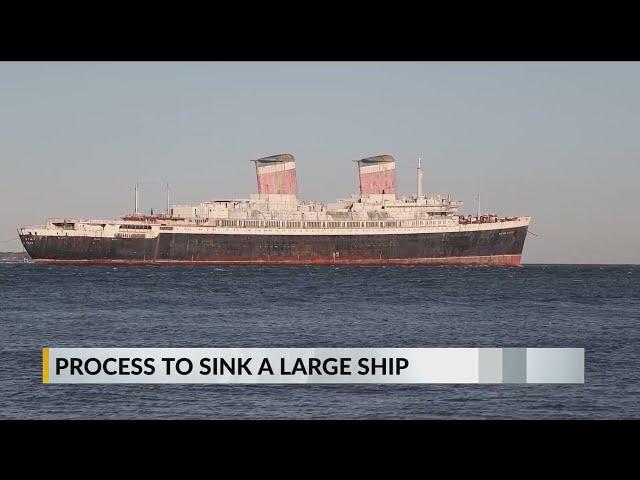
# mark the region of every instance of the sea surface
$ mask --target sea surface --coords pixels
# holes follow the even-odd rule
[[[640,266],[556,265],[525,265],[519,268],[475,267],[306,267],[46,266],[17,263],[0,264],[0,419],[585,419],[640,418]],[[585,347],[585,385],[45,385],[41,384],[41,347]]]

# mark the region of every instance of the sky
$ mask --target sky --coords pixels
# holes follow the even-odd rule
[[[292,153],[296,158],[299,195],[302,199],[330,201],[358,192],[355,159],[378,154],[394,155],[400,195],[415,194],[417,156],[423,156],[425,192],[447,194],[466,203],[463,212],[474,213],[479,191],[483,213],[533,216],[522,259],[526,263],[640,263],[640,217],[637,206],[640,189],[640,63],[592,62],[334,62],[4,62],[0,64],[0,251],[22,251],[16,227],[43,223],[49,218],[116,218],[133,210],[135,182],[141,181],[141,208],[162,211],[167,201],[161,182],[171,183],[172,203],[191,203],[227,197],[246,198],[257,190],[252,159],[276,153]]]

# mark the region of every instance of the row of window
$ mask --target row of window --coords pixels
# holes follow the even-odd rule
[[[238,223],[241,221],[231,220],[217,220],[216,223],[217,226],[242,226]]]
[[[145,235],[143,234],[129,233],[119,233],[115,235],[118,238],[145,238]]]
[[[124,224],[119,226],[120,229],[139,230],[150,230],[152,227],[149,225],[138,225]]]
[[[295,228],[360,228],[364,227],[377,228],[402,227],[439,226],[447,224],[445,220],[413,221],[396,221],[374,222],[329,222],[309,221],[305,222],[297,221],[282,221],[268,220],[264,221],[248,220],[216,220],[214,225],[228,227],[272,227]]]
[[[299,221],[283,221],[267,220],[263,221],[253,220],[225,220],[215,220],[215,226],[232,227],[263,227],[306,228],[359,228],[363,227],[376,228],[403,227],[436,226],[445,224],[446,222],[442,220],[417,221],[389,221],[381,222],[377,221],[357,222],[331,222],[309,221],[305,222]],[[149,230],[153,227],[147,225],[123,224],[118,228],[130,230]],[[160,227],[161,230],[170,230],[174,227]]]

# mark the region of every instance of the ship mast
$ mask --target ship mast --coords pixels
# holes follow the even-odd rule
[[[169,215],[170,211],[170,187],[169,183],[166,183],[167,202],[166,210],[166,214]]]
[[[139,208],[139,190],[141,185],[147,183],[159,183],[161,186],[163,182],[166,187],[166,214],[169,215],[170,211],[170,185],[168,182],[164,182],[164,180],[142,180],[135,183],[135,197],[134,212],[136,215],[140,213]]]
[[[421,157],[418,157],[417,176],[417,198],[421,198],[423,195],[423,172],[421,162]]]
[[[135,198],[134,213],[137,214],[138,214],[138,189],[139,187],[137,182],[135,185]]]

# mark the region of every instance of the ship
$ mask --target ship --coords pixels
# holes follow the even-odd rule
[[[519,266],[530,220],[529,216],[511,217],[480,213],[478,196],[478,211],[476,215],[459,214],[464,202],[451,199],[450,195],[423,194],[423,164],[418,158],[416,194],[401,197],[396,194],[396,159],[390,155],[378,155],[356,160],[360,193],[328,203],[298,199],[295,156],[285,153],[250,160],[255,166],[258,193],[250,195],[248,199],[221,199],[186,205],[169,203],[168,184],[166,212],[145,214],[139,211],[137,183],[135,190],[134,211],[114,220],[78,219],[51,219],[41,226],[19,227],[18,232],[24,248],[36,264],[140,264],[167,265],[171,264],[324,265],[478,265]]]

